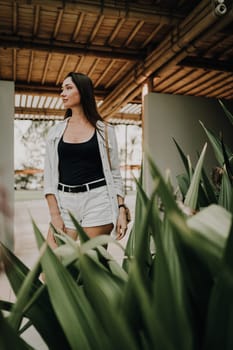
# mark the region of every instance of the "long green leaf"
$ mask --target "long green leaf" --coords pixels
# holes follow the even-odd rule
[[[127,271],[129,271],[131,265],[131,261],[135,251],[135,247],[138,245],[138,241],[141,234],[142,233],[143,234],[142,224],[144,216],[146,215],[146,208],[148,204],[149,200],[149,199],[142,186],[142,172],[139,180],[135,179],[135,181],[137,188],[136,196],[135,211],[135,217],[133,225],[129,234],[129,235],[125,249],[125,256],[123,262],[123,268]]]
[[[39,273],[40,269],[40,264],[39,260],[38,260],[31,271],[28,273],[18,293],[16,302],[15,303],[11,311],[9,318],[8,318],[11,325],[11,326],[17,330],[23,319],[24,315],[24,310],[28,302],[28,300],[30,300],[33,282],[35,280]]]
[[[181,243],[179,250],[179,255],[182,259],[182,274],[185,279],[190,302],[186,308],[190,309],[192,328],[195,335],[194,340],[196,348],[201,348],[203,336],[203,331],[205,328],[205,323],[208,303],[212,287],[215,279],[220,270],[221,264],[221,260],[226,241],[226,238],[229,232],[231,221],[231,215],[225,210],[217,205],[212,205],[199,213],[187,219],[188,226],[181,217],[174,214],[174,212],[170,214],[168,208],[167,213],[170,223],[176,228],[179,239]],[[176,287],[178,289],[182,286],[177,280]],[[159,245],[156,241],[157,249],[159,252]],[[174,268],[178,266],[173,262]],[[169,261],[173,260],[169,255]],[[158,266],[154,268],[157,272]],[[158,262],[159,257],[156,258]]]
[[[33,348],[17,335],[16,331],[8,324],[7,320],[5,320],[1,312],[0,313],[0,349],[3,350],[15,349],[20,350],[33,350]]]
[[[179,259],[177,255],[172,229],[167,221],[167,225],[163,226],[163,231],[156,234],[156,253],[155,272],[153,280],[153,294],[154,296],[152,306],[154,313],[155,322],[154,333],[154,347],[157,341],[160,344],[162,349],[178,349],[191,350],[192,348],[193,337],[191,323],[190,319],[188,315],[189,310],[187,306],[187,300],[184,288],[184,281]],[[165,329],[169,335],[168,339],[164,338],[164,334],[160,332],[160,328]],[[160,323],[160,327],[155,326]]]
[[[103,326],[105,333],[106,333],[111,344],[111,349],[137,349],[136,344],[134,339],[130,333],[124,317],[121,316],[120,301],[123,294],[125,283],[116,278],[106,270],[99,268],[98,264],[91,259],[86,255],[82,255],[80,258],[80,266],[84,282],[84,286],[87,296],[96,312],[99,321]],[[108,310],[107,314],[103,305],[108,305]]]
[[[10,311],[14,304],[14,303],[8,301],[2,300],[0,300],[0,310],[6,311]]]
[[[176,176],[177,182],[180,190],[183,197],[184,199],[185,197],[187,192],[190,185],[190,180],[187,174],[180,174]]]
[[[200,121],[199,121],[205,132],[211,144],[217,161],[220,166],[223,166],[224,162],[224,158],[223,156],[221,142],[219,138],[214,135],[214,133],[204,126],[204,124]],[[232,153],[227,147],[226,151],[229,158],[230,157]]]
[[[198,194],[200,182],[202,171],[203,164],[207,146],[207,144],[205,144],[202,151],[199,159],[195,169],[194,173],[192,177],[190,186],[185,198],[184,204],[189,207],[195,210],[197,205]]]
[[[218,204],[222,206],[226,209],[232,212],[233,192],[233,188],[231,184],[228,176],[224,170],[222,177],[222,179],[219,197]]]
[[[231,222],[231,217],[230,213],[220,206],[214,204],[202,210],[202,211],[193,216],[188,218],[185,225],[180,218],[173,214],[169,216],[169,220],[176,228],[185,244],[189,246],[202,260],[202,265],[209,269],[210,273],[214,276],[218,273],[223,252],[226,242],[226,238],[229,233]]]
[[[141,269],[138,262],[134,259],[131,264],[130,268],[129,277],[128,281],[125,287],[122,303],[122,310],[123,316],[128,326],[133,333],[136,341],[138,345],[139,349],[143,349],[142,344],[145,337],[149,339],[149,334],[152,334],[154,330],[154,324],[151,317],[152,313],[151,306],[151,299],[148,290],[145,286],[143,278],[141,273]],[[147,323],[151,320],[150,324]]]
[[[25,311],[25,317],[29,318],[32,322],[36,329],[50,349],[57,349],[58,343],[65,348],[67,345],[67,341],[61,328],[56,318],[49,299],[47,291],[41,282],[37,278],[31,286],[31,299],[28,300],[28,304],[33,300],[39,291],[38,297],[28,310]],[[5,269],[6,274],[10,282],[12,288],[17,296],[26,278],[30,271],[9,249],[2,245],[1,248]]]
[[[233,347],[233,335],[232,331],[233,325],[233,301],[232,297],[233,293],[233,260],[232,256],[233,238],[233,226],[232,224],[230,234],[227,243],[223,260],[223,265],[220,274],[217,279],[210,300],[208,317],[207,319],[206,336],[204,345],[203,349],[206,350],[210,349],[215,350],[220,349],[231,350]]]
[[[208,177],[204,169],[202,169],[202,185],[203,189],[205,192],[208,199],[208,204],[217,204],[217,198],[215,193],[214,190],[213,186]]]
[[[185,154],[175,139],[173,137],[173,140],[177,148],[181,158],[183,162],[183,164],[185,168],[187,175],[189,175],[189,164],[187,158]]]
[[[52,304],[58,320],[63,329],[71,348],[76,350],[81,349],[105,349],[106,337],[88,300],[83,293],[83,289],[79,287],[66,269],[52,251],[50,247],[47,247],[41,258],[41,262],[45,275],[46,283]],[[34,230],[38,242],[41,242],[43,239],[42,235],[35,225]]]
[[[86,233],[82,227],[76,219],[74,215],[70,212],[69,213],[69,214],[73,223],[75,227],[81,242],[83,243],[84,242],[88,241],[90,238]]]
[[[218,100],[226,115],[231,123],[233,124],[233,115],[227,108],[221,100]]]

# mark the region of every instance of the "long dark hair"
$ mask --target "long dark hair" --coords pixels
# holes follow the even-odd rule
[[[95,98],[94,93],[94,89],[92,81],[88,76],[82,73],[79,73],[71,72],[65,77],[71,77],[71,78],[73,82],[76,86],[79,92],[84,113],[90,123],[95,127],[98,120],[104,121],[103,120],[103,119],[99,113],[97,107]],[[72,116],[72,111],[71,109],[67,109],[65,113],[64,120],[68,117]]]

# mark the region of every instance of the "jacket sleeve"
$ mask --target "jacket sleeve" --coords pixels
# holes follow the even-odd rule
[[[108,126],[109,144],[109,146],[110,166],[113,178],[115,190],[118,196],[124,197],[125,195],[124,187],[123,185],[123,181],[120,170],[120,165],[118,153],[118,144],[117,142],[115,130],[113,126]]]
[[[44,190],[43,192],[45,196],[48,194],[55,194],[55,189],[53,172],[52,149],[52,141],[47,136],[46,143],[46,148],[44,164]]]

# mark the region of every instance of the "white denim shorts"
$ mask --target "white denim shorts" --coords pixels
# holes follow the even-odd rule
[[[73,215],[82,227],[89,227],[100,226],[112,223],[112,217],[110,201],[106,185],[84,192],[74,193],[59,191],[58,192],[59,203],[61,215],[64,222],[66,228],[75,229],[72,219],[70,218],[69,211]]]

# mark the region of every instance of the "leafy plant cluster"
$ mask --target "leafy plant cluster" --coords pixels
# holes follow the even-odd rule
[[[60,247],[53,251],[47,246],[41,233],[33,220],[34,231],[40,251],[40,255],[34,267],[30,270],[10,251],[3,244],[1,249],[6,273],[14,291],[17,296],[15,303],[1,301],[0,306],[3,311],[0,315],[0,349],[32,349],[21,337],[25,330],[32,325],[36,328],[49,349],[144,350],[150,349],[167,350],[233,349],[233,258],[232,181],[229,165],[232,153],[226,156],[224,143],[205,128],[223,172],[217,193],[203,169],[206,146],[204,146],[194,170],[188,159],[177,145],[187,170],[186,175],[179,176],[180,186],[185,200],[180,204],[175,198],[169,179],[165,180],[149,157],[150,172],[153,178],[153,191],[150,197],[144,192],[140,179],[137,183],[137,194],[134,224],[124,252],[124,260],[121,267],[104,247],[108,244],[119,244],[108,236],[97,237],[90,240],[72,215],[70,214],[79,234],[80,244],[66,236],[55,232]],[[42,271],[45,275],[45,283],[41,282],[39,277]],[[191,215],[186,213],[185,208],[192,208]],[[162,202],[163,212],[157,203]]]

